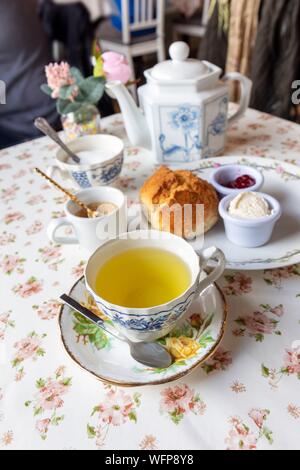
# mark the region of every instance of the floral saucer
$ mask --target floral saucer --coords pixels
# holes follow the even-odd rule
[[[188,374],[205,361],[215,352],[223,337],[227,315],[227,305],[224,297],[217,285],[212,285],[205,293],[194,302],[189,310],[190,316],[176,327],[168,336],[159,340],[169,351],[174,358],[174,362],[168,369],[152,369],[137,363],[130,355],[129,348],[127,344],[114,338],[65,305],[61,307],[59,322],[62,341],[67,352],[76,363],[97,378],[107,383],[122,386],[136,386],[161,384],[176,380]],[[83,276],[72,288],[70,292],[71,296],[105,320],[108,328],[114,328],[111,321],[106,318],[97,308],[92,298],[86,289]]]

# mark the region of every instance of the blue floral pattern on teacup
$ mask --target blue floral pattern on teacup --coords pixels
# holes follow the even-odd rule
[[[89,188],[96,185],[108,185],[112,183],[118,177],[121,172],[123,164],[123,156],[119,156],[118,158],[112,161],[91,170],[85,171],[73,171],[72,175],[74,179],[80,188],[84,189]]]
[[[121,327],[126,329],[145,332],[150,331],[157,331],[170,324],[174,324],[189,307],[194,297],[195,293],[194,291],[188,294],[184,301],[182,301],[173,307],[156,312],[150,315],[148,314],[143,315],[141,314],[132,314],[123,312],[119,309],[112,308],[102,301],[96,298],[95,300],[98,306],[108,318]]]

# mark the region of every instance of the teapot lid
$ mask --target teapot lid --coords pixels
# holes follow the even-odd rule
[[[151,77],[157,80],[168,81],[172,80],[176,81],[194,79],[200,78],[201,76],[206,75],[209,71],[208,67],[202,62],[196,59],[189,59],[190,48],[185,42],[179,41],[172,44],[169,49],[169,54],[172,59],[159,63],[152,68]]]

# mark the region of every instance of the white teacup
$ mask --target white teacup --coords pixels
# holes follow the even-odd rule
[[[61,178],[66,180],[75,187],[81,189],[97,186],[109,185],[115,181],[121,172],[123,164],[123,158],[124,144],[122,140],[114,136],[102,134],[81,137],[68,143],[68,147],[76,154],[82,153],[82,163],[78,165],[72,161],[62,149],[57,152],[55,165],[49,167],[46,174],[52,178],[58,174]],[[89,152],[89,159],[87,156]]]
[[[110,187],[100,187],[98,188],[92,188],[81,191],[76,194],[81,201],[87,204],[94,202],[109,202],[114,204],[119,208],[114,212],[107,215],[95,218],[84,218],[76,215],[80,209],[74,202],[68,201],[65,207],[66,217],[53,219],[48,226],[47,233],[51,241],[58,244],[80,244],[88,256],[106,241],[110,238],[114,238],[127,230],[127,205],[125,196],[120,190]],[[65,226],[72,226],[75,232],[75,236],[58,236],[56,233],[59,228]]]
[[[179,320],[183,319],[193,300],[200,295],[214,282],[221,276],[225,268],[225,257],[221,250],[214,247],[203,250],[199,256],[185,240],[169,233],[152,230],[124,233],[118,239],[109,241],[96,250],[90,258],[85,271],[85,279],[87,288],[93,297],[100,310],[113,321],[115,326],[120,333],[132,341],[138,342],[155,340],[168,334]],[[189,268],[191,273],[191,283],[188,289],[180,296],[165,304],[148,308],[128,308],[113,304],[102,298],[96,293],[96,280],[98,272],[107,260],[120,253],[133,248],[157,248],[169,251],[180,257]],[[218,263],[211,273],[204,279],[200,280],[201,272],[212,258]]]

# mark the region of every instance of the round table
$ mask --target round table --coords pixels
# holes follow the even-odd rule
[[[0,323],[0,448],[17,449],[234,449],[300,449],[300,266],[262,272],[226,272],[220,283],[229,303],[229,320],[221,347],[209,361],[189,375],[175,383],[136,389],[124,389],[104,384],[82,370],[69,358],[61,345],[57,319],[60,307],[58,299],[83,273],[86,260],[78,248],[73,246],[55,246],[47,240],[46,231],[49,219],[62,216],[65,198],[32,172],[34,166],[45,169],[52,161],[57,148],[46,137],[0,151],[1,218],[0,225],[0,288],[1,292]],[[252,155],[282,159],[300,163],[300,126],[253,110],[248,110],[246,116],[229,131],[226,155]],[[124,168],[117,185],[130,196],[136,194],[136,181],[146,178],[139,149],[127,147]],[[121,116],[116,115],[103,120],[104,130],[125,138]],[[196,397],[201,397],[201,406],[192,407]]]

